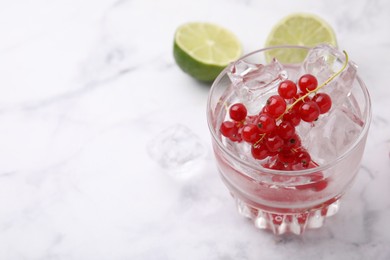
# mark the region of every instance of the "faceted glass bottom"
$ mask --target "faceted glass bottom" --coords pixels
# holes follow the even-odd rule
[[[238,212],[243,216],[252,220],[255,226],[260,229],[272,231],[275,235],[280,235],[288,233],[292,233],[300,236],[307,229],[313,229],[322,227],[326,218],[334,215],[338,212],[340,205],[339,199],[330,204],[325,205],[321,208],[309,209],[300,213],[296,213],[284,214],[269,212],[262,209],[255,208],[247,204],[241,200],[235,197],[236,204]]]

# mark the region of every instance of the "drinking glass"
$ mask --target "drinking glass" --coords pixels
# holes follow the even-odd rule
[[[252,220],[255,226],[260,229],[270,230],[275,234],[293,233],[299,235],[307,229],[323,227],[325,219],[337,213],[340,205],[340,199],[351,185],[358,172],[364,150],[371,117],[371,107],[369,93],[364,83],[359,76],[354,77],[351,91],[340,106],[351,120],[352,124],[358,124],[360,131],[356,136],[341,153],[329,160],[325,159],[315,168],[290,171],[286,170],[276,170],[263,167],[261,163],[255,163],[238,154],[239,149],[234,149],[234,143],[228,143],[220,133],[219,127],[226,118],[229,106],[237,101],[231,80],[228,75],[234,65],[241,61],[264,64],[271,63],[270,55],[276,56],[284,51],[293,52],[308,52],[309,48],[297,46],[277,46],[258,50],[247,55],[230,65],[216,78],[210,90],[207,107],[207,118],[212,140],[212,144],[220,176],[235,201],[238,212],[242,215]],[[283,64],[290,74],[300,70],[301,64]],[[331,136],[330,142],[337,141],[338,136]]]

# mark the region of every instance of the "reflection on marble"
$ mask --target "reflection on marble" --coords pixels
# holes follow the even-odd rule
[[[185,1],[121,0],[39,1],[1,1],[0,7],[0,259],[266,259],[390,259],[390,113],[388,107],[390,92],[386,75],[390,68],[390,37],[388,33],[390,3],[384,0],[310,1],[253,1],[249,0]],[[205,116],[208,87],[189,78],[176,67],[172,55],[172,41],[174,30],[179,24],[189,21],[212,21],[231,29],[242,41],[245,53],[261,47],[272,25],[283,16],[293,11],[307,11],[319,14],[333,26],[338,36],[339,44],[359,66],[359,73],[370,89],[373,103],[373,121],[361,168],[355,184],[345,197],[340,212],[328,220],[324,228],[306,233],[304,237],[276,237],[253,228],[252,224],[236,213],[233,201],[219,179],[213,159]],[[146,145],[162,131],[178,123],[187,127],[206,144],[207,153],[196,173],[189,179],[173,178],[148,156]]]

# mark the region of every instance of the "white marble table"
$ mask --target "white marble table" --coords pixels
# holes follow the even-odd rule
[[[112,0],[4,1],[0,1],[0,259],[287,259],[390,259],[390,88],[388,79],[390,68],[390,2],[385,0],[305,1],[200,0],[194,1]],[[345,197],[340,212],[329,220],[322,229],[308,232],[302,237],[288,237],[278,238],[254,228],[251,223],[236,213],[232,199],[219,179],[213,158],[205,115],[205,109],[209,86],[196,82],[181,72],[175,64],[172,55],[173,33],[179,24],[190,21],[211,21],[229,28],[241,39],[245,53],[261,47],[272,25],[282,17],[294,11],[314,12],[324,18],[335,28],[340,48],[348,50],[350,56],[359,66],[359,73],[370,89],[373,105],[373,120],[361,169],[355,184]],[[183,178],[176,177],[150,157],[150,149],[161,132],[179,124],[189,129],[199,140],[200,150],[206,152]]]

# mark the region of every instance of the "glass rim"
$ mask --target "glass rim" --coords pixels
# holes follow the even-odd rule
[[[210,89],[207,101],[207,121],[209,129],[213,139],[221,150],[232,159],[237,161],[241,164],[256,171],[260,171],[263,173],[278,175],[303,175],[326,170],[337,164],[352,152],[358,145],[367,133],[369,128],[372,117],[371,99],[367,88],[363,80],[356,74],[356,79],[362,91],[367,104],[365,109],[367,114],[364,123],[363,128],[359,135],[356,139],[344,153],[332,160],[326,163],[314,168],[299,170],[280,170],[265,168],[259,164],[255,165],[238,157],[224,146],[217,136],[216,129],[213,128],[211,117],[212,117],[211,100],[213,91],[216,85],[222,78],[226,74],[228,70],[235,62],[246,59],[248,57],[256,54],[262,52],[274,49],[289,48],[310,50],[312,47],[293,45],[278,45],[280,46],[275,46],[259,49],[244,55],[231,63],[221,72],[213,82]],[[241,174],[243,174],[250,178],[254,179],[254,176],[244,172]]]

